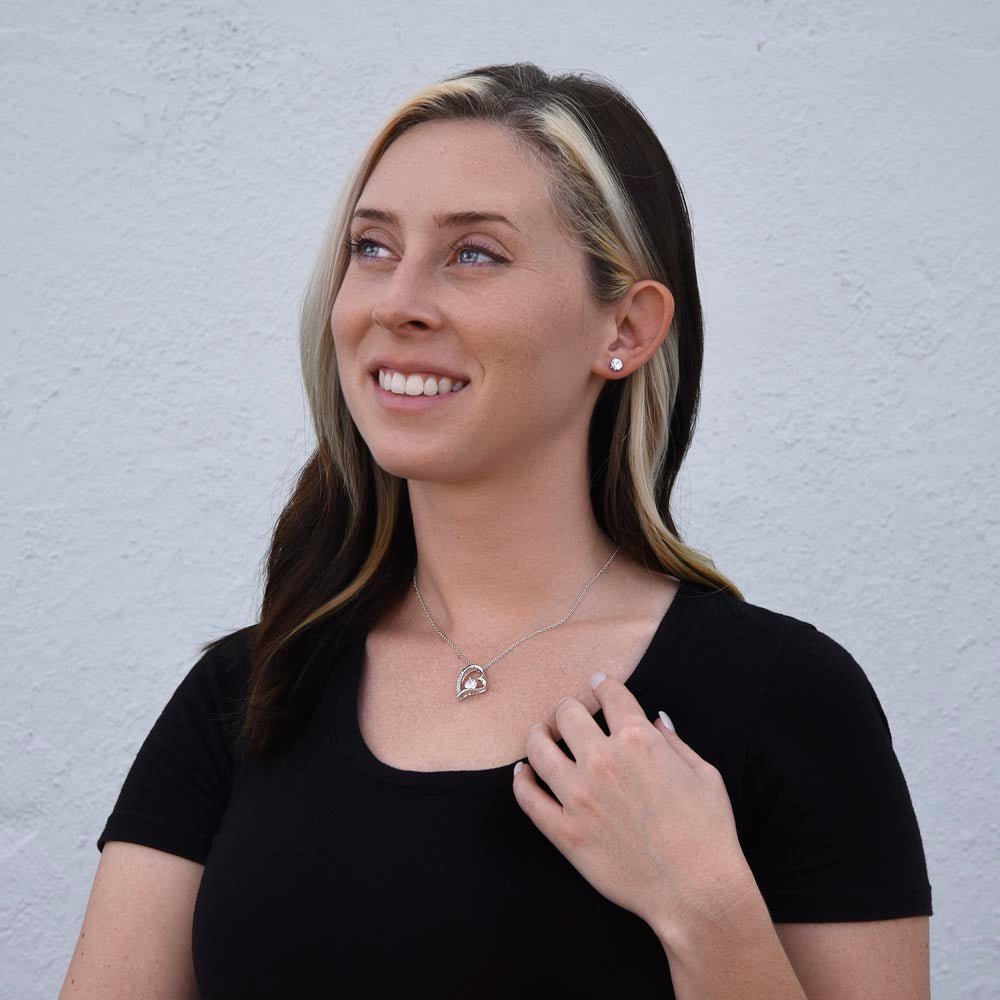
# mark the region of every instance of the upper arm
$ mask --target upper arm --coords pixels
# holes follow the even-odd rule
[[[192,924],[195,901],[204,868],[202,864],[143,845],[109,839],[102,852],[77,943],[58,1000],[131,1000],[139,996],[153,1000],[197,1000],[198,994],[193,968],[192,945]]]
[[[780,941],[809,1000],[928,1000],[931,891],[919,827],[903,772],[893,749],[888,721],[875,691],[859,664],[842,646],[810,625],[790,633],[770,678],[747,755],[743,792],[742,833],[746,853]]]
[[[771,673],[748,748],[743,775],[740,830],[745,853],[774,923],[839,923],[874,922],[932,915],[931,892],[921,834],[905,778],[893,747],[888,722],[872,685],[856,660],[833,639],[808,624],[791,632]]]
[[[233,642],[207,651],[186,674],[149,730],[127,774],[96,846],[102,851],[83,922],[60,998],[196,1000],[198,993],[194,977],[192,936],[195,904],[202,876],[233,785],[236,767],[231,736],[242,683],[241,661],[233,655]]]
[[[929,916],[913,916],[886,920],[812,923],[775,923],[775,930],[808,1000],[930,1000],[929,937]]]
[[[204,865],[227,805],[236,776],[235,725],[239,722],[243,666],[236,642],[225,640],[201,656],[179,683],[144,739],[120,789],[119,795],[96,844],[100,850],[109,841],[127,841],[170,853]]]

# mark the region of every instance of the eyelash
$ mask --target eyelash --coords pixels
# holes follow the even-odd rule
[[[466,266],[479,267],[489,266],[508,262],[505,258],[486,247],[473,241],[467,241],[451,248],[453,251],[470,250],[482,253],[494,259],[489,262],[474,263]],[[346,240],[346,245],[350,255],[363,263],[380,259],[368,257],[360,251],[363,245],[370,244],[385,248],[384,244],[368,238],[356,238],[350,233]]]

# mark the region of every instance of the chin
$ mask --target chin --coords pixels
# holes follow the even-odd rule
[[[465,478],[464,469],[455,462],[450,448],[433,449],[429,447],[425,455],[415,454],[412,449],[389,447],[369,447],[374,463],[386,472],[399,478],[417,482],[450,483],[461,483]]]

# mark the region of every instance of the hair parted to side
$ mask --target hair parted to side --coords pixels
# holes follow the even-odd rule
[[[665,283],[675,298],[675,315],[660,349],[627,379],[609,379],[595,405],[588,438],[592,505],[601,530],[646,567],[745,597],[708,557],[680,540],[670,509],[671,492],[692,436],[698,407],[703,350],[703,323],[687,204],[672,166],[652,127],[625,94],[595,73],[549,74],[530,62],[479,67],[419,90],[390,115],[359,160],[335,208],[303,301],[300,324],[301,363],[317,444],[275,526],[268,556],[260,622],[202,645],[203,652],[238,635],[245,644],[246,684],[238,740],[245,756],[275,749],[301,727],[328,675],[331,642],[363,634],[407,594],[417,557],[405,480],[378,467],[353,421],[341,392],[330,323],[332,308],[351,258],[346,247],[351,217],[368,178],[391,142],[424,121],[483,121],[506,129],[544,173],[560,225],[585,250],[590,288],[600,301],[619,301],[635,281],[650,278]]]

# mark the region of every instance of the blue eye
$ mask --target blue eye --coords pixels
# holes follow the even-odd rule
[[[377,246],[382,245],[371,240],[362,238],[357,239],[349,235],[347,241],[347,247],[351,256],[361,258],[367,258],[370,256],[364,252],[362,248],[368,245]]]
[[[492,263],[504,263],[505,259],[494,253],[487,248],[471,241],[460,244],[453,248],[456,252],[468,251],[489,256]]]
[[[385,249],[383,244],[368,238],[355,238],[352,234],[348,234],[346,245],[351,256],[361,263],[381,259],[378,256],[364,252],[368,246]],[[484,263],[471,263],[471,267],[488,266],[507,262],[505,258],[472,240],[463,242],[451,248],[454,252],[468,251],[488,256],[491,261]]]

